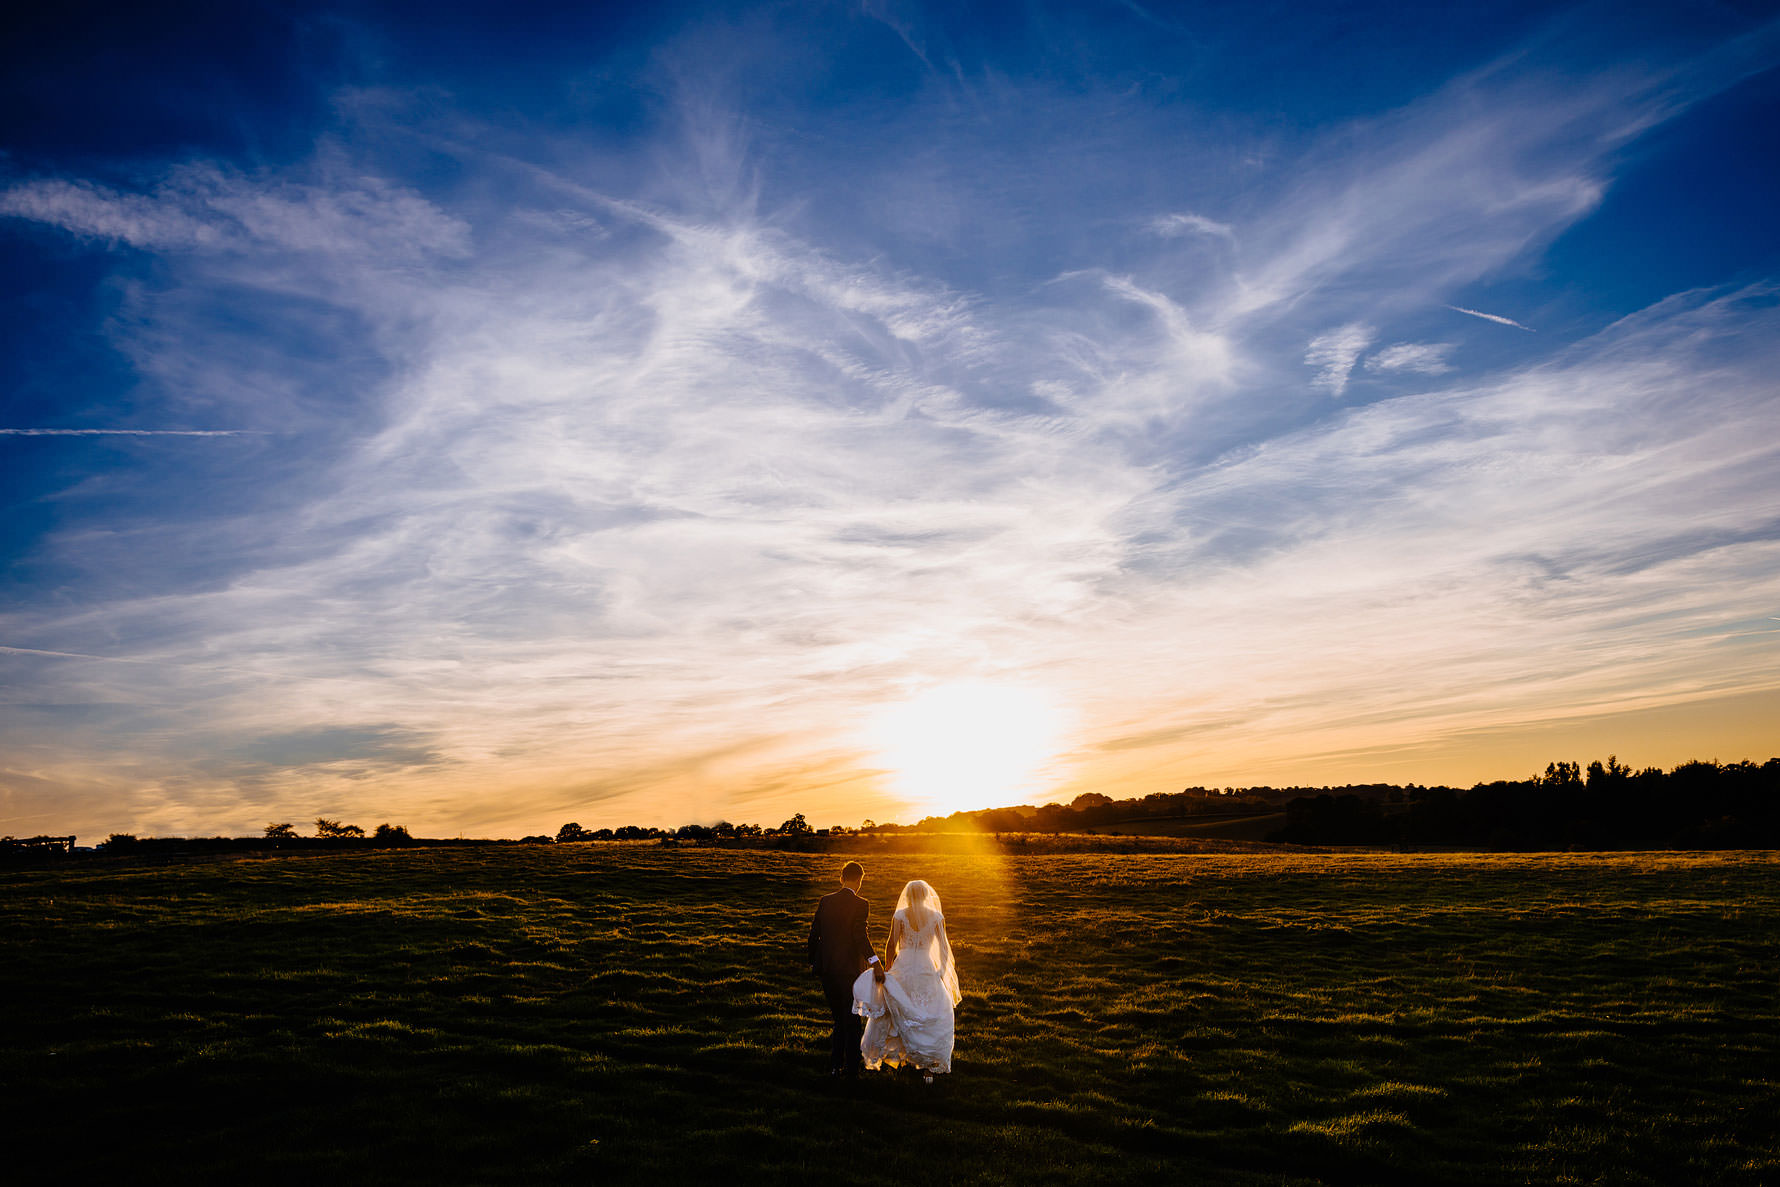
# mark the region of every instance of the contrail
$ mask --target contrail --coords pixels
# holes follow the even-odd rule
[[[187,671],[228,673],[253,677],[265,677],[265,673],[251,669],[221,664],[188,662],[177,659],[146,659],[0,645],[0,655],[38,656],[87,660],[118,664],[126,664]],[[325,680],[342,680],[356,678],[349,676],[321,676],[315,678]]]
[[[265,435],[259,431],[249,430],[161,430],[139,429],[66,429],[44,428],[0,428],[0,435],[29,436],[105,436],[109,435],[130,436],[224,437],[242,435]]]
[[[63,658],[73,658],[95,660],[110,662],[142,664],[152,664],[156,662],[123,657],[105,656],[49,650],[16,647],[0,645],[0,654],[36,655]]]
[[[1537,333],[1532,328],[1510,318],[1463,307],[1447,305],[1448,309],[1482,319],[1523,330],[1523,331]]]

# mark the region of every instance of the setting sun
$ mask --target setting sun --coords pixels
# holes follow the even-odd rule
[[[890,772],[895,792],[937,814],[1016,803],[1045,786],[1045,768],[1060,750],[1064,715],[1050,697],[1036,688],[987,682],[959,682],[939,686],[878,710],[866,729],[866,740],[879,762]]]

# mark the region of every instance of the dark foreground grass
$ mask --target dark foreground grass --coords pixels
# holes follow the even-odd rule
[[[954,1075],[932,1086],[885,1074],[850,1087],[827,1080],[822,999],[801,964],[808,913],[843,857],[590,844],[263,858],[156,867],[92,866],[0,873],[0,985],[10,1003],[1,1069],[13,1164],[38,1154],[66,1171],[127,1181],[387,1182],[1155,1182],[1780,1183],[1779,860],[1766,854],[1558,856],[888,855],[870,859],[875,941],[903,879],[925,876],[943,893],[965,987]]]

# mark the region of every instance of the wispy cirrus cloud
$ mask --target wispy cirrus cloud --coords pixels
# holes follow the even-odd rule
[[[52,225],[70,233],[147,250],[278,248],[325,253],[360,252],[386,260],[404,260],[427,254],[462,255],[466,250],[467,225],[439,210],[411,190],[372,178],[358,178],[345,185],[253,180],[213,165],[193,165],[176,170],[151,193],[121,193],[81,179],[39,178],[16,182],[0,191],[0,214]]]
[[[161,249],[199,247],[219,243],[223,236],[218,228],[156,195],[121,194],[82,180],[51,178],[19,182],[0,192],[0,214],[46,223],[74,234],[123,243],[133,247]]]
[[[1158,216],[1150,221],[1149,228],[1153,234],[1166,238],[1171,238],[1189,235],[1207,235],[1235,242],[1235,229],[1231,225],[1189,212],[1177,212]]]
[[[1311,380],[1312,386],[1326,390],[1333,396],[1339,397],[1344,393],[1360,356],[1372,342],[1376,333],[1375,327],[1357,322],[1335,328],[1312,339],[1306,348],[1304,364],[1318,368],[1317,375]]]
[[[1430,375],[1444,374],[1453,370],[1447,359],[1454,347],[1453,343],[1397,343],[1379,350],[1366,360],[1367,370],[1390,372],[1399,371]]]
[[[143,437],[162,436],[185,437],[222,437],[239,436],[256,432],[252,430],[192,430],[101,428],[0,428],[0,435],[15,436],[128,436]]]

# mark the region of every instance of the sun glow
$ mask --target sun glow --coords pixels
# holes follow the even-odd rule
[[[866,742],[893,779],[897,793],[937,814],[1015,804],[1048,785],[1047,767],[1059,752],[1065,716],[1051,698],[1032,687],[981,682],[958,682],[939,686],[878,710],[866,730]]]

